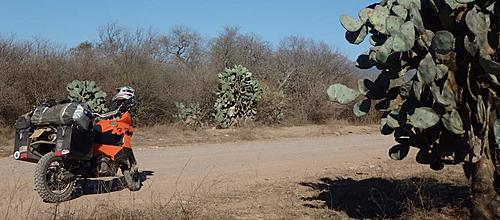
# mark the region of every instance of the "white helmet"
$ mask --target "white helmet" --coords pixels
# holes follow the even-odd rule
[[[135,90],[132,88],[128,86],[124,86],[116,89],[117,90],[117,94],[113,97],[112,101],[115,102],[121,102],[119,101],[126,103],[130,107],[134,105],[135,103]]]

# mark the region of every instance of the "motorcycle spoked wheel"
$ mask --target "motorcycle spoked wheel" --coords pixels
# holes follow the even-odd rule
[[[136,167],[132,167],[131,169],[126,170],[122,170],[123,175],[126,183],[127,184],[127,188],[131,191],[136,191],[140,190],[141,186],[142,186],[140,174],[137,168]]]
[[[35,188],[38,193],[44,202],[53,203],[67,201],[72,197],[76,179],[64,179],[62,174],[66,171],[63,166],[62,162],[62,158],[55,156],[53,152],[49,152],[42,157],[38,162],[36,168],[34,176],[35,182]]]

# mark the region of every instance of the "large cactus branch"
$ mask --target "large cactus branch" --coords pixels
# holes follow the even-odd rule
[[[499,2],[491,0],[384,0],[360,11],[358,18],[343,15],[339,20],[347,31],[346,38],[350,43],[359,44],[368,38],[372,47],[357,59],[357,66],[364,69],[378,68],[381,72],[375,81],[359,80],[357,91],[338,84],[333,85],[327,90],[331,100],[344,104],[357,100],[359,96],[364,96],[354,106],[354,113],[358,116],[362,116],[372,109],[383,112],[381,123],[381,131],[385,134],[393,134],[398,144],[389,150],[391,158],[400,160],[407,156],[408,149],[413,146],[420,150],[416,158],[419,163],[429,164],[432,169],[441,169],[447,164],[471,163],[475,168],[473,173],[475,201],[484,201],[476,207],[488,207],[492,204],[498,205],[498,201],[485,201],[480,199],[482,193],[494,193],[493,182],[494,164],[500,164],[497,147],[500,136],[500,131],[492,125],[500,123],[496,117],[498,99],[500,70],[499,56],[500,40]],[[490,210],[492,215],[486,214],[482,217],[498,217],[498,210]],[[490,141],[489,131],[493,131],[494,140]],[[490,186],[480,189],[476,186]]]

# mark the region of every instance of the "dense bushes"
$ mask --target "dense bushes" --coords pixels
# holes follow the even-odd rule
[[[193,128],[201,127],[203,124],[203,120],[207,118],[206,117],[203,113],[203,109],[200,107],[199,103],[193,103],[187,104],[187,105],[183,103],[175,102],[176,107],[178,111],[179,112],[173,116],[185,125],[189,127],[195,127]]]
[[[229,67],[240,64],[248,68],[265,87],[261,103],[256,107],[261,114],[257,114],[256,119],[264,123],[278,122],[291,123],[320,122],[328,118],[339,116],[338,109],[343,107],[330,103],[324,92],[328,85],[334,82],[343,82],[348,84],[353,81],[355,70],[344,56],[332,50],[328,45],[297,37],[285,38],[277,48],[273,49],[270,45],[253,34],[240,34],[237,28],[226,28],[215,39],[203,39],[198,33],[183,27],[175,27],[166,35],[140,29],[132,31],[115,24],[109,24],[98,29],[99,39],[94,42],[84,42],[71,49],[62,48],[48,42],[39,40],[19,41],[12,38],[0,37],[0,123],[11,124],[19,114],[31,110],[34,106],[48,98],[64,99],[67,95],[66,84],[74,80],[94,80],[111,98],[116,87],[129,85],[136,89],[138,104],[134,111],[138,122],[144,124],[172,122],[178,120],[173,116],[179,114],[175,103],[198,103],[203,115],[209,117],[213,112],[213,107],[216,100],[217,75]]]
[[[287,97],[282,90],[274,89],[268,86],[263,85],[262,97],[257,104],[257,110],[256,121],[260,122],[264,124],[274,124],[281,123],[285,117],[285,109],[287,101]]]

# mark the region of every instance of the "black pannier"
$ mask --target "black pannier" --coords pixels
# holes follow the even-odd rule
[[[40,158],[40,157],[32,153],[30,147],[30,137],[32,134],[31,128],[31,124],[28,116],[20,116],[16,121],[15,126],[16,130],[15,135],[15,139],[13,157],[17,160],[21,160],[31,162],[37,162]]]
[[[29,119],[28,115],[23,115],[18,118],[15,123],[15,129],[18,130],[29,129],[31,126],[30,117]]]
[[[88,110],[88,106],[84,104],[76,103],[66,103],[62,104],[57,104],[52,106],[44,104],[37,107],[34,111],[31,117],[31,123],[35,125],[66,125],[77,124],[80,128],[87,129],[89,128],[90,118],[85,114]]]
[[[61,151],[64,157],[71,159],[78,160],[87,160],[91,159],[92,155],[93,132],[87,129],[82,128],[75,124],[73,125],[63,126],[57,127],[57,133],[56,148]]]

